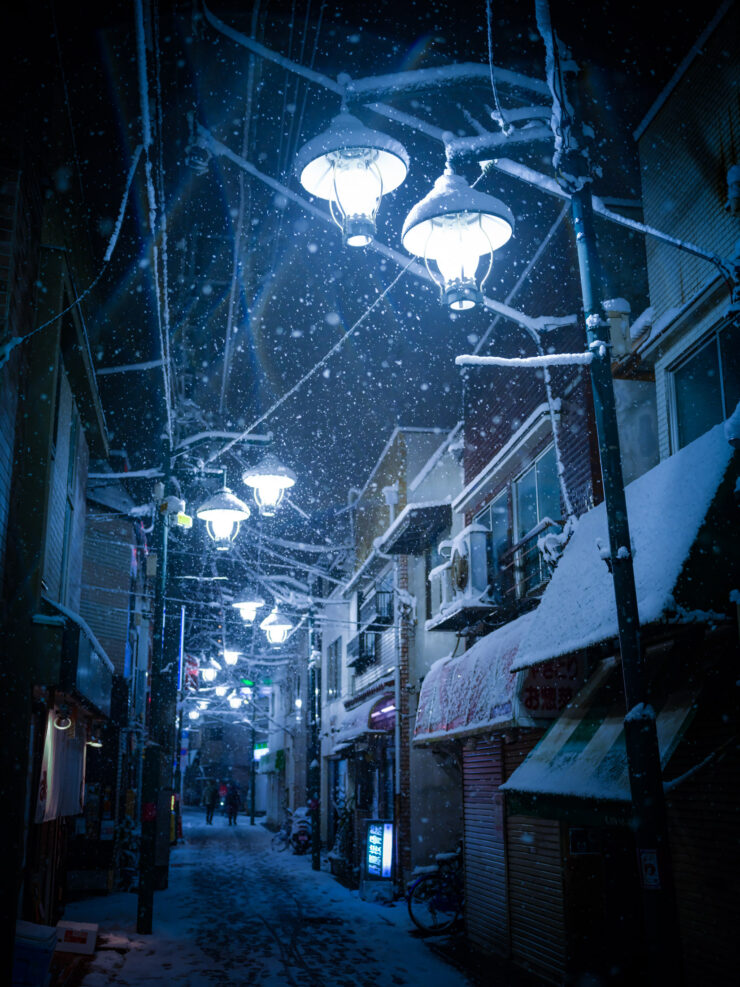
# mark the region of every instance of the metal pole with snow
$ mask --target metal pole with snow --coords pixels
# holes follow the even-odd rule
[[[547,0],[536,0],[537,25],[546,47],[547,78],[553,98],[552,128],[555,135],[554,163],[560,185],[570,193],[588,348],[593,359],[589,362],[606,510],[626,710],[624,728],[632,804],[632,823],[643,902],[646,958],[651,982],[683,983],[681,949],[655,713],[647,701],[647,677],[641,647],[639,618],[611,366],[608,320],[603,316],[595,289],[602,279],[592,218],[590,136],[578,113],[577,90],[565,89],[565,69],[578,70],[552,28]]]

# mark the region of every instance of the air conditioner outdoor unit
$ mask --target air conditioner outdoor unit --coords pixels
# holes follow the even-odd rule
[[[478,602],[487,595],[489,587],[488,566],[488,541],[491,533],[480,524],[473,523],[462,530],[451,542],[449,561],[452,590],[454,604],[463,604],[468,601]]]

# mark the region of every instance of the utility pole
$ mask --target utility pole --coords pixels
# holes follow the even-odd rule
[[[590,368],[607,519],[626,710],[624,725],[632,804],[632,826],[635,838],[643,901],[649,968],[654,982],[683,983],[679,929],[655,713],[647,704],[647,681],[644,658],[641,652],[640,628],[616,414],[607,321],[602,315],[594,293],[594,280],[600,280],[592,208],[590,183],[572,194],[572,209],[588,344],[592,357]]]
[[[640,624],[624,486],[612,372],[608,324],[595,291],[603,282],[593,222],[590,132],[584,127],[579,87],[574,83],[566,88],[565,74],[576,70],[552,27],[548,0],[535,0],[536,21],[546,49],[546,74],[553,101],[552,129],[556,140],[553,161],[561,188],[570,196],[588,347],[592,357],[590,370],[607,521],[626,711],[624,727],[632,812],[631,827],[634,835],[643,904],[647,972],[651,983],[683,984],[683,969],[655,713],[648,703],[647,679],[640,637]]]
[[[155,493],[155,522],[157,557],[154,605],[154,633],[147,731],[143,757],[140,867],[137,912],[137,932],[149,935],[152,931],[154,890],[156,886],[166,887],[168,867],[169,835],[164,839],[161,828],[166,825],[169,830],[169,801],[166,797],[172,786],[172,760],[175,738],[175,714],[178,664],[172,643],[174,627],[179,624],[174,613],[168,617],[166,607],[169,519],[167,502],[164,498],[170,474],[170,451],[168,446],[165,453],[166,475],[163,487]]]
[[[253,700],[252,709],[251,740],[250,782],[250,825],[255,826],[255,802],[256,762],[255,757],[256,735],[255,719],[256,711],[256,704]]]
[[[314,659],[314,636],[313,619],[309,617],[308,651],[309,655],[308,674],[308,696],[307,725],[308,729],[307,776],[308,807],[310,812],[312,839],[312,869],[318,871],[321,865],[320,802],[321,778],[320,755],[321,680],[320,667]]]

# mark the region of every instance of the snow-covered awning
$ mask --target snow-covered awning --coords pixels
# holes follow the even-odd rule
[[[393,555],[414,555],[421,554],[445,528],[451,525],[452,513],[449,501],[436,501],[423,503],[410,503],[405,506],[388,529],[376,540],[376,547],[380,552]]]
[[[535,615],[528,613],[505,625],[483,638],[457,658],[449,656],[436,661],[424,679],[420,696],[414,733],[414,743],[423,743],[456,738],[515,725],[532,725],[532,720],[519,703],[521,676],[510,672],[522,638]]]
[[[631,533],[636,587],[641,626],[672,616],[679,620],[681,615],[674,596],[679,578],[730,462],[732,451],[720,424],[627,486],[626,499]],[[615,638],[618,633],[613,580],[598,546],[608,547],[606,510],[604,502],[581,517],[536,610],[536,619],[530,624],[511,668],[518,670]],[[728,528],[722,536],[729,547],[738,544],[737,522],[728,517]]]
[[[502,790],[528,795],[570,797],[629,802],[630,794],[623,723],[625,708],[618,660],[612,657],[601,662],[589,681],[540,742],[502,786]],[[696,704],[696,693],[683,690],[664,693],[659,705],[653,700],[661,762],[664,768],[691,720]]]
[[[384,734],[388,732],[388,714],[383,712],[390,703],[395,708],[392,693],[384,693],[380,695],[376,694],[347,712],[340,724],[335,740],[334,752],[341,746],[346,748],[360,737],[369,734]]]

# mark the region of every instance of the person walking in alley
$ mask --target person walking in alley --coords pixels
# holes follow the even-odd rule
[[[211,780],[206,783],[203,795],[203,803],[206,809],[206,823],[212,826],[213,820],[213,815],[218,802],[218,786],[215,781]]]
[[[230,781],[227,786],[225,804],[229,825],[237,825],[237,815],[240,804],[240,797],[238,788],[234,781]]]

